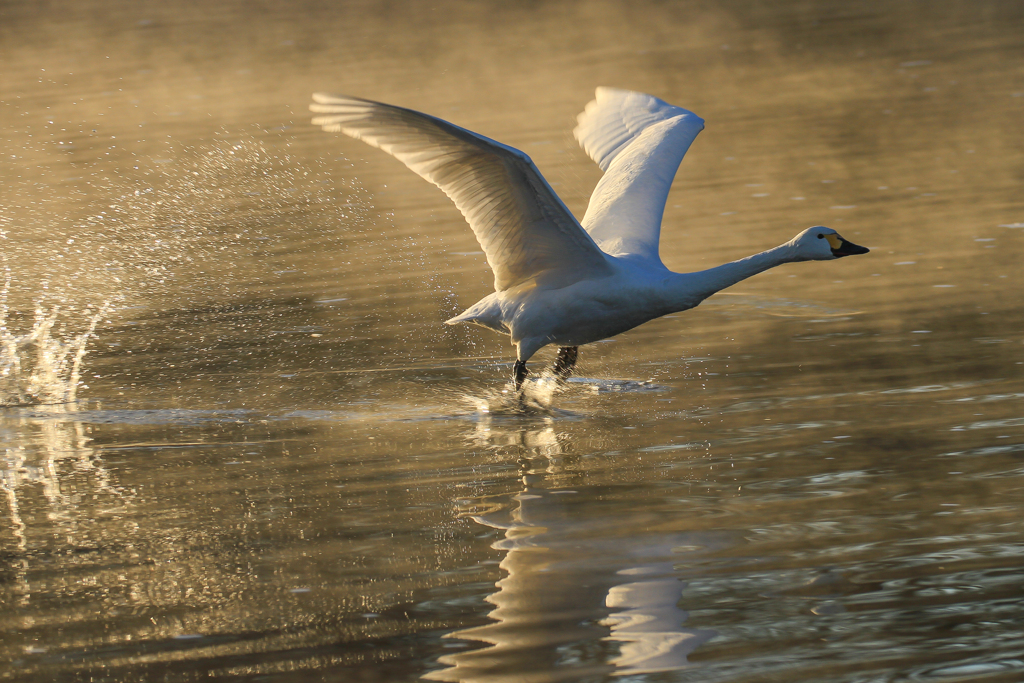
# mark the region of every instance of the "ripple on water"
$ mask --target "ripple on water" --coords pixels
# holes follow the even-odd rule
[[[980,658],[973,661],[953,665],[925,668],[910,673],[911,680],[923,680],[942,679],[975,680],[980,676],[992,676],[1024,671],[1024,659],[1005,659],[993,661]],[[1003,676],[995,680],[1006,680]]]

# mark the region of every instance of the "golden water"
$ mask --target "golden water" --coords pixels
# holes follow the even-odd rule
[[[0,7],[0,141],[0,247],[10,280],[2,335],[15,341],[3,401],[0,423],[3,502],[0,515],[0,680],[540,681],[1012,681],[1024,676],[1021,555],[1024,550],[1024,273],[1024,137],[1024,14],[1017,3],[720,2],[384,3],[20,3]],[[443,194],[376,149],[311,127],[306,106],[312,91],[344,92],[424,110],[527,151],[578,216],[600,173],[570,138],[574,118],[599,84],[643,90],[695,111],[708,121],[681,168],[667,207],[661,255],[674,270],[697,270],[774,246],[812,224],[827,224],[873,252],[839,262],[790,264],[742,283],[699,307],[581,350],[580,377],[563,390],[535,386],[530,411],[513,410],[503,398],[514,350],[501,336],[441,324],[488,292],[491,277],[470,231]],[[55,369],[55,395],[25,394],[34,367]]]

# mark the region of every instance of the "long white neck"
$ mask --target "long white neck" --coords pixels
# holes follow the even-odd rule
[[[796,254],[796,249],[790,242],[757,254],[710,269],[693,273],[678,274],[669,284],[669,303],[674,311],[683,310],[695,306],[713,294],[755,275],[782,264],[802,260]]]

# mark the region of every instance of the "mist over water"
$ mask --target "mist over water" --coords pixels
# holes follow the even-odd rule
[[[1020,679],[1024,650],[1020,627],[1024,428],[1023,140],[1024,15],[1015,3],[604,3],[359,3],[10,3],[0,8],[0,142],[0,267],[0,634],[1,678],[22,681],[83,680],[644,681],[1008,681]],[[379,150],[311,126],[306,108],[312,91],[346,93],[419,109],[525,150],[578,217],[601,173],[576,145],[570,130],[598,84],[645,91],[696,112],[708,122],[682,164],[666,208],[660,255],[673,270],[700,270],[775,246],[810,225],[827,224],[872,253],[838,262],[789,264],[746,281],[699,306],[581,350],[578,374],[562,387],[544,374],[554,350],[538,353],[523,402],[508,392],[514,347],[489,331],[442,324],[491,291],[492,276],[466,222],[443,194]]]

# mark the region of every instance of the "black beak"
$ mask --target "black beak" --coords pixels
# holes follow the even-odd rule
[[[833,248],[831,251],[836,258],[852,255],[856,255],[869,253],[869,249],[852,243],[840,237],[840,244],[839,248]]]

